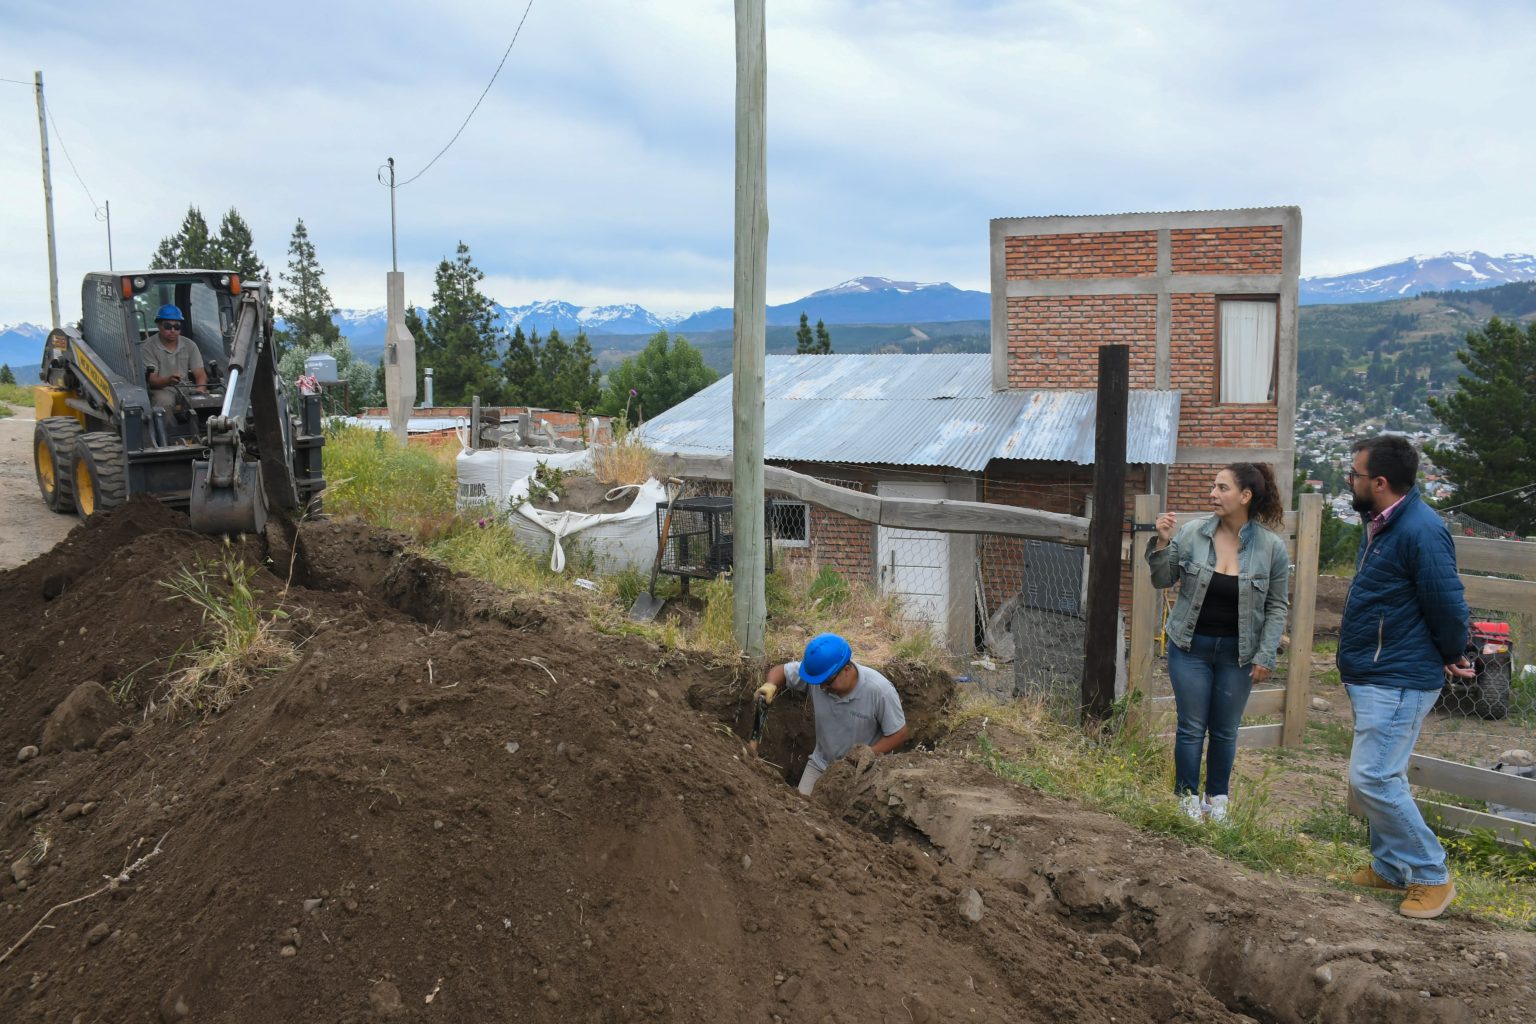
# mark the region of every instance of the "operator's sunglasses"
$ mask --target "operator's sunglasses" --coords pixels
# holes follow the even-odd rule
[[[183,324],[179,322],[161,321],[160,325],[163,329],[177,331],[182,331]]]

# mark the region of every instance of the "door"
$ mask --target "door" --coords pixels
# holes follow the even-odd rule
[[[949,536],[944,533],[897,528],[877,527],[878,579],[881,593],[900,595],[903,619],[911,624],[927,626],[936,640],[942,642],[947,634],[949,595]],[[947,486],[942,482],[879,482],[876,493],[881,497],[940,499],[947,497]]]

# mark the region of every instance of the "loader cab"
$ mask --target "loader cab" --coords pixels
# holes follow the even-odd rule
[[[139,353],[140,343],[157,335],[153,314],[162,304],[176,304],[186,315],[182,334],[197,345],[206,367],[225,367],[234,327],[234,307],[239,287],[239,277],[228,272],[171,270],[122,273],[91,273],[83,283],[81,333],[93,352],[119,376],[128,381],[142,381],[144,368]]]
[[[233,333],[233,307],[226,292],[222,295],[208,282],[201,280],[157,280],[133,297],[133,324],[142,342],[157,337],[158,331],[155,321],[155,313],[162,305],[176,305],[185,315],[182,336],[197,345],[205,366],[223,366],[227,359],[227,340]]]

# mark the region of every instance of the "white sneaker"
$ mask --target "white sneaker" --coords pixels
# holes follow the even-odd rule
[[[1227,820],[1229,815],[1228,803],[1229,799],[1227,795],[1213,796],[1207,806],[1208,819],[1214,822],[1223,822]]]
[[[1199,823],[1203,821],[1203,808],[1198,796],[1190,793],[1180,798],[1179,803],[1181,811],[1192,821]]]

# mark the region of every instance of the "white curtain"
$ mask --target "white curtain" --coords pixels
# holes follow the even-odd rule
[[[1277,302],[1222,301],[1220,319],[1221,341],[1221,401],[1229,403],[1264,403],[1272,400],[1275,359]]]

